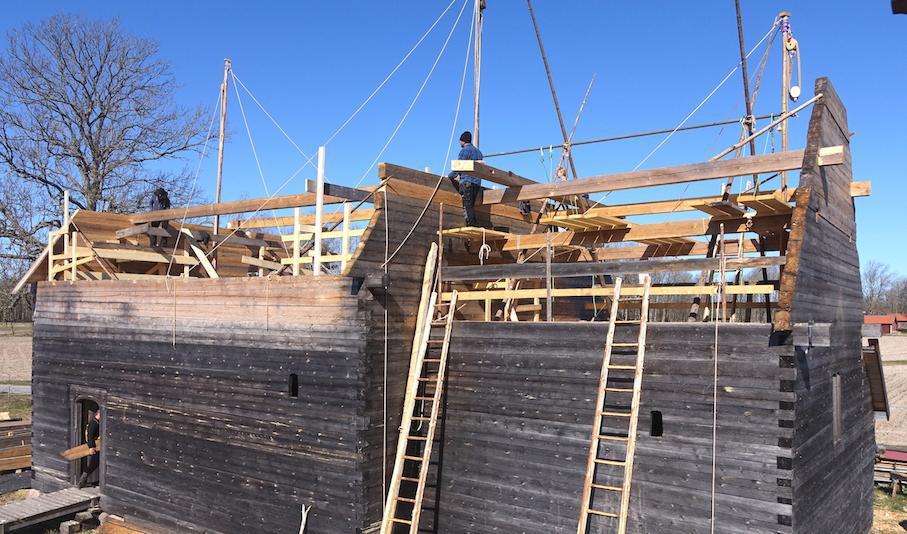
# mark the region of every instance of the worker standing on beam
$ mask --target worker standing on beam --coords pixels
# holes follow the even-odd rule
[[[478,194],[481,189],[481,180],[477,177],[453,170],[448,176],[454,187],[461,194],[466,226],[478,226],[475,214],[475,204]],[[472,132],[466,131],[461,134],[460,139],[461,149],[458,155],[458,160],[482,160],[483,156],[480,150],[472,144]]]

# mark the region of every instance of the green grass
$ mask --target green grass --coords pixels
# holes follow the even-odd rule
[[[10,395],[0,393],[0,412],[9,412],[11,418],[20,418],[30,420],[32,409],[32,397],[29,395],[18,395],[14,394]]]
[[[0,337],[9,336],[31,336],[33,333],[33,323],[0,323]]]
[[[874,502],[876,508],[886,510],[891,512],[907,514],[907,495],[901,494],[894,496],[892,496],[888,488],[875,487]]]
[[[8,381],[4,381],[0,382],[0,384],[7,385],[13,385],[30,386],[32,381],[28,380],[6,380]]]

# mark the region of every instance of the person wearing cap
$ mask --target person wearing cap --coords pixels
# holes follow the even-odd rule
[[[481,187],[481,180],[477,177],[456,171],[449,173],[449,177],[455,189],[461,194],[464,211],[465,222],[467,226],[478,226],[475,214],[475,202]],[[472,144],[472,135],[470,131],[466,131],[461,134],[460,139],[461,150],[458,155],[457,159],[462,160],[482,160],[483,156],[480,150]]]

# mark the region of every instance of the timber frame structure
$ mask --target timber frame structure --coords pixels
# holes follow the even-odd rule
[[[598,380],[609,322],[616,347],[638,339],[629,324],[646,305],[622,304],[623,316],[608,316],[616,277],[623,277],[622,296],[643,295],[635,276],[649,275],[644,302],[649,308],[631,454],[617,441],[602,441],[597,457],[634,455],[627,484],[611,472],[593,471],[592,484],[630,489],[625,517],[590,516],[587,532],[612,532],[620,519],[628,532],[678,531],[755,532],[868,532],[872,517],[873,397],[861,357],[861,292],[853,197],[869,195],[868,183],[853,182],[846,112],[829,80],[818,79],[805,149],[542,184],[478,162],[455,162],[456,167],[505,187],[484,190],[477,207],[481,228],[461,227],[460,198],[445,178],[388,163],[380,165],[378,185],[359,190],[318,182],[311,193],[126,215],[78,211],[66,219],[18,287],[37,281],[34,351],[34,468],[36,488],[53,489],[74,483],[59,452],[70,447],[71,392],[89,386],[103,392],[102,506],[110,512],[167,532],[298,532],[301,507],[309,507],[307,533],[367,532],[380,525],[408,389],[411,367],[425,279],[431,279],[441,302],[457,301],[445,343],[446,374],[430,464],[418,527],[436,532],[573,532],[580,516],[591,434],[598,389],[619,386]],[[799,169],[796,187],[588,208],[578,194],[739,177],[761,177]],[[253,212],[252,217],[213,229],[192,218]],[[433,242],[439,245],[438,260],[427,275],[425,259]],[[589,507],[615,507],[607,495],[595,494]],[[609,410],[629,407],[627,399],[604,398]],[[257,213],[270,209],[295,211],[266,217]],[[530,216],[516,206],[523,199],[532,203]],[[670,213],[663,223],[637,220]]]

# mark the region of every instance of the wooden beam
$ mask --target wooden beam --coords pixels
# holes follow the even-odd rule
[[[172,256],[168,253],[156,251],[152,249],[145,250],[141,250],[117,248],[104,248],[97,246],[101,244],[95,243],[94,248],[95,254],[101,258],[122,261],[130,261],[166,263],[170,263],[172,257],[173,263],[177,264],[194,266],[198,264],[198,260],[189,256],[184,256],[176,255]]]
[[[533,289],[497,290],[458,291],[458,301],[479,301],[513,299],[544,298],[547,294],[547,288],[537,288]],[[718,295],[719,285],[699,286],[654,286],[650,288],[650,295]],[[589,287],[585,288],[554,288],[550,290],[553,298],[573,297],[613,296],[614,291],[613,287]],[[749,285],[727,285],[724,290],[726,294],[772,294],[775,290],[774,284],[751,284]],[[633,287],[622,287],[621,296],[640,296],[644,293],[642,285]],[[452,292],[444,292],[441,297],[441,301],[449,301],[452,296]]]
[[[244,255],[241,258],[241,262],[244,264],[251,265],[256,267],[269,269],[272,270],[277,270],[282,267],[282,263],[267,260]]]
[[[871,196],[871,181],[862,181],[860,182],[851,182],[850,186],[851,196],[856,197]]]
[[[315,205],[317,195],[310,193],[291,195],[259,199],[254,199],[195,206],[191,206],[187,208],[176,208],[131,214],[128,219],[134,224],[149,222],[240,213],[253,212],[269,209],[280,209]],[[335,204],[342,203],[346,199],[330,196],[324,196],[324,204]]]
[[[143,223],[138,225],[133,226],[116,231],[115,234],[118,239],[123,239],[140,235],[145,235],[161,237],[171,237],[171,234],[166,230],[162,228],[152,226],[151,223]]]
[[[748,222],[745,218],[729,219],[718,221],[711,219],[701,219],[650,224],[638,224],[627,228],[586,232],[567,231],[552,234],[552,244],[557,247],[577,245],[592,246],[614,242],[671,239],[706,235],[718,232],[718,225],[723,223],[727,234],[744,232],[769,233],[778,232],[790,219],[790,215],[777,215],[773,216],[752,218],[752,226],[748,226]],[[547,244],[545,234],[531,234],[529,235],[513,235],[503,242],[502,250],[506,251],[541,248]]]
[[[325,182],[323,185],[324,189],[324,195],[338,197],[358,202],[364,201],[372,197],[371,192],[329,183]],[[306,180],[306,191],[309,193],[317,193],[318,184],[317,180]]]
[[[193,236],[189,229],[184,228],[180,231],[185,235],[185,238],[190,248],[210,278],[220,278],[216,270],[208,258],[206,252],[198,245],[198,241]]]
[[[282,216],[278,217],[230,221],[228,227],[232,229],[238,228],[245,229],[278,227],[294,225],[294,216]],[[371,219],[375,211],[372,207],[367,209],[359,209],[351,211],[350,217],[349,221],[362,221]],[[343,213],[337,212],[335,213],[324,213],[322,219],[323,223],[335,223],[343,221]],[[301,224],[308,225],[313,225],[315,221],[314,213],[307,215],[301,215],[300,220]]]
[[[691,182],[797,169],[802,167],[804,153],[803,149],[783,152],[744,157],[736,159],[705,162],[656,169],[635,171],[577,179],[565,182],[549,183],[512,187],[502,190],[483,190],[481,204],[489,204],[574,195]],[[844,160],[844,154],[835,147],[830,147],[821,151],[823,155],[822,165],[842,164]]]
[[[502,170],[486,165],[483,161],[467,160],[452,160],[452,168],[453,171],[466,173],[491,182],[510,187],[537,184],[538,182],[522,177],[510,171]]]
[[[642,259],[662,257],[707,255],[709,243],[697,241],[696,242],[665,245],[645,245],[619,246],[596,248],[594,252],[596,260],[601,261],[627,259]],[[758,246],[750,240],[744,240],[744,253],[759,252]],[[726,241],[727,255],[737,255],[738,241]],[[777,245],[773,248],[769,247],[765,250],[778,250]]]
[[[551,264],[551,276],[556,278],[561,277],[584,277],[608,274],[616,275],[621,274],[717,270],[721,267],[719,258],[689,259],[680,259],[628,261],[555,263]],[[496,264],[480,266],[446,266],[443,272],[443,281],[495,280],[505,278],[544,278],[546,274],[545,264],[544,263]],[[785,259],[782,255],[773,257],[755,257],[733,258],[726,260],[726,269],[731,270],[784,265]]]

